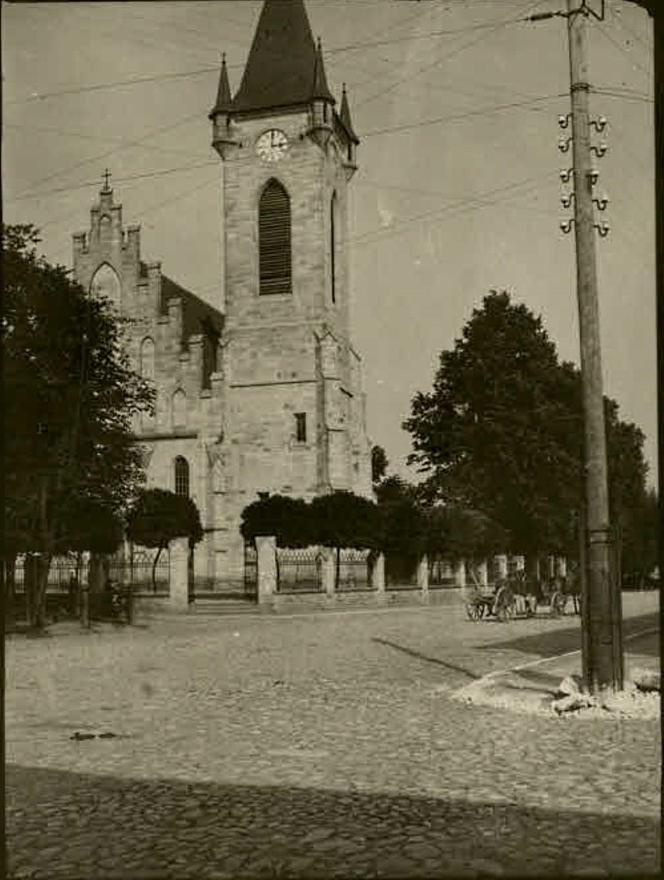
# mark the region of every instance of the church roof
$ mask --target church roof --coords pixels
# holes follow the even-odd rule
[[[203,333],[207,335],[221,335],[224,325],[224,315],[216,309],[182,286],[165,275],[161,273],[161,286],[160,313],[164,315],[168,314],[168,301],[172,298],[179,298],[182,302],[182,345],[186,345],[190,336]],[[141,278],[147,277],[147,265],[141,260],[140,265]]]
[[[317,66],[317,52],[303,0],[265,0],[258,23],[240,87],[233,101],[233,110],[240,112],[263,110],[309,103],[317,90],[316,97],[335,102],[326,82],[321,53]]]
[[[351,118],[345,83],[343,86],[342,98],[339,116],[341,122],[351,140],[358,144],[359,140],[353,128]]]
[[[232,103],[232,99],[226,64],[225,52],[223,53],[220,74],[217,96],[215,104],[209,115],[211,119],[217,113],[227,112],[231,109]]]

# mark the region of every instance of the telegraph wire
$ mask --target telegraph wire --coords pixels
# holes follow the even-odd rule
[[[15,99],[6,102],[6,106],[12,106],[66,96],[162,81],[174,80],[205,75],[219,72],[219,63],[186,71],[156,74],[129,78],[61,89],[35,94],[25,98]],[[325,49],[323,54],[330,55],[412,40],[425,39],[434,39],[441,36],[456,35],[470,31],[491,29],[525,21],[524,17],[500,22],[492,22],[468,26],[463,28],[437,31],[424,35],[402,36],[384,40],[361,42]],[[229,70],[244,69],[246,62],[228,65]]]
[[[462,198],[440,208],[424,212],[406,219],[395,227],[379,227],[349,239],[354,243],[365,243],[364,239],[379,240],[383,237],[388,237],[413,223],[436,218],[445,213],[483,200],[489,196],[506,193],[511,190],[515,191],[525,187],[526,191],[519,194],[526,195],[531,190],[541,186],[541,175],[538,174],[509,184],[505,184],[491,189],[472,197]],[[373,239],[374,235],[379,238]]]
[[[449,122],[455,122],[475,117],[484,116],[510,109],[516,109],[560,98],[568,97],[567,93],[558,93],[534,98],[528,101],[514,102],[445,116],[363,133],[361,137],[366,138]],[[118,183],[147,178],[153,178],[208,167],[218,166],[218,160],[212,160],[193,165],[187,164],[151,172],[142,173],[114,178]],[[84,188],[95,185],[98,181],[89,181],[43,190],[34,191],[31,189],[7,198],[6,202],[17,202],[29,199],[38,199],[48,195],[61,193]],[[111,154],[105,152],[102,156],[87,160],[79,164],[88,164],[98,158],[103,158]],[[135,146],[135,142],[121,145],[118,149],[123,149],[129,146]]]
[[[166,126],[151,130],[137,140],[127,142],[121,147],[117,147],[113,149],[80,161],[64,169],[60,169],[34,182],[25,190],[14,196],[14,200],[30,194],[34,191],[34,188],[47,181],[77,169],[83,166],[108,157],[127,148],[137,146],[142,146],[144,141],[151,137],[157,136],[174,129],[194,119],[199,118],[200,114],[196,112]]]
[[[114,176],[114,183],[121,183],[144,179],[167,176],[174,173],[190,171],[211,167],[219,167],[220,162],[212,160],[194,165],[182,165],[156,171],[124,176]],[[38,199],[44,196],[83,189],[98,185],[98,181],[86,181],[81,183],[56,188],[7,199],[8,202],[14,202],[23,201],[29,199]]]
[[[459,121],[477,116],[482,116],[511,109],[526,107],[556,99],[569,97],[569,93],[556,93],[530,99],[530,100],[514,102],[462,112],[406,124],[379,129],[364,133],[362,137],[369,137],[392,133],[449,122]]]
[[[494,22],[489,30],[484,32],[477,38],[454,48],[440,58],[420,68],[411,75],[399,79],[375,94],[368,97],[358,103],[356,107],[360,107],[385,95],[394,90],[407,81],[440,65],[476,45],[502,28],[514,23],[512,19]],[[529,2],[524,5],[524,9],[527,7],[529,11],[535,8],[538,4]]]

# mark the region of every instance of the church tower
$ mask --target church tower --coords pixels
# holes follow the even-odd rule
[[[265,0],[239,88],[233,96],[223,59],[216,102],[210,114],[214,146],[222,161],[225,321],[222,345],[226,395],[224,434],[227,479],[222,506],[229,530],[236,529],[240,511],[263,491],[308,498],[339,488],[371,495],[370,446],[366,436],[360,358],[351,345],[349,322],[348,227],[348,185],[356,168],[357,136],[353,130],[345,88],[339,107],[327,83],[321,43],[315,44],[303,0]]]

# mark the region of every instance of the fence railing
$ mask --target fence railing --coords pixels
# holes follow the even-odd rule
[[[281,593],[292,593],[321,592],[323,588],[323,578],[322,574],[323,558],[321,552],[316,548],[295,549],[287,548],[277,548],[277,591]]]
[[[124,586],[131,587],[134,593],[152,593],[163,594],[169,592],[170,576],[168,552],[162,552],[156,566],[153,583],[153,561],[149,558],[137,558],[121,560],[113,559],[109,562],[108,571],[110,579]]]
[[[339,592],[367,591],[372,589],[369,561],[369,551],[365,550],[344,549],[340,550],[339,568],[339,574],[337,588]]]
[[[409,557],[387,553],[385,556],[385,586],[386,590],[418,590],[417,577],[417,559],[413,557]]]
[[[455,587],[456,583],[453,566],[449,560],[439,557],[429,557],[428,562],[428,581],[430,589],[436,589],[451,588]]]

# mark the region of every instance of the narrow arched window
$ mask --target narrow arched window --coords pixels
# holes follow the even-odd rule
[[[336,193],[333,193],[330,206],[330,266],[331,296],[332,302],[336,303],[336,226],[337,198]]]
[[[291,293],[291,217],[289,196],[283,186],[277,180],[270,180],[264,189],[259,202],[259,291],[261,295]]]
[[[173,394],[173,427],[182,427],[186,426],[186,394],[180,389]]]
[[[175,494],[188,497],[190,489],[190,478],[189,465],[186,459],[181,456],[176,456],[174,463],[174,480]]]
[[[153,380],[155,373],[155,347],[152,338],[146,338],[141,342],[140,353],[140,364],[139,368],[141,377],[148,380]]]
[[[117,272],[107,263],[103,263],[95,272],[90,284],[90,292],[93,297],[98,298],[106,298],[112,303],[114,307],[119,308],[121,303],[121,285]]]

